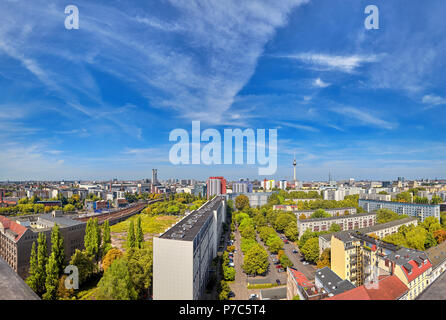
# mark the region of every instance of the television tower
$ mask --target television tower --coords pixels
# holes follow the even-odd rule
[[[297,182],[296,175],[296,162],[295,153],[294,155],[293,165],[294,169],[294,186],[296,186],[296,180]]]

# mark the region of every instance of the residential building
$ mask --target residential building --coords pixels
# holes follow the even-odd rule
[[[362,193],[364,194],[360,194],[359,199],[370,200],[387,201],[391,201],[391,195],[389,194],[370,193]]]
[[[302,273],[293,268],[287,268],[287,279],[286,296],[287,300],[292,300],[295,296],[299,296],[299,300],[320,300],[328,296],[328,294],[323,288],[317,287],[315,285],[312,281],[308,280],[306,276]]]
[[[408,288],[397,276],[393,275],[391,276],[384,276],[377,282],[378,286],[368,285],[362,285],[353,289],[344,292],[339,294],[325,299],[326,300],[402,300],[408,292]]]
[[[37,241],[39,233],[44,233],[46,236],[48,251],[50,253],[51,245],[51,229],[57,223],[60,228],[61,235],[64,239],[64,249],[67,262],[76,249],[83,249],[84,245],[85,223],[70,219],[63,216],[61,211],[57,212],[53,210],[53,213],[36,215],[24,216],[12,219],[0,216],[0,256],[24,279],[27,277],[31,252],[32,243]]]
[[[355,231],[344,234],[332,235],[331,246],[331,268],[337,275],[343,279],[348,279],[357,286],[374,283],[385,276],[395,275],[408,289],[406,293],[398,299],[405,300],[414,300],[429,284],[430,276],[432,269],[432,265],[425,252],[407,248],[401,248],[397,246],[371,237]]]
[[[256,192],[254,193],[243,193],[243,195],[247,196],[249,200],[250,207],[259,207],[267,204],[269,196],[274,192],[266,192],[258,193],[260,192]],[[241,194],[238,193],[234,193],[230,194],[227,194],[229,200],[230,199],[235,200],[235,198]]]
[[[207,199],[208,199],[213,196],[226,194],[226,180],[222,177],[210,177],[207,181]]]
[[[328,297],[330,297],[354,289],[355,287],[350,281],[346,279],[342,279],[334,272],[328,267],[326,267],[317,270],[315,276],[315,285],[318,290],[322,290],[322,289],[326,291]]]
[[[273,210],[290,211],[292,211],[298,218],[303,215],[304,215],[308,218],[312,217],[310,216],[317,210],[298,210],[298,205],[273,205]],[[354,207],[343,207],[345,208],[325,209],[324,210],[324,211],[332,216],[353,215],[357,213],[357,209]],[[304,201],[312,201],[315,199],[301,199]]]
[[[400,219],[381,224],[377,224],[356,230],[367,235],[375,235],[382,238],[390,234],[396,233],[400,227],[404,225],[407,226],[413,225],[416,226],[418,225],[418,220],[413,217],[411,217]],[[323,234],[319,236],[319,242],[320,254],[324,250],[331,247],[331,240],[333,233],[328,234]],[[346,233],[349,231],[342,231],[339,233]]]
[[[432,247],[426,250],[426,255],[427,253],[428,257],[432,264],[432,271],[430,277],[430,283],[433,283],[446,270],[446,241],[443,241],[442,243],[434,247]]]
[[[327,218],[297,219],[297,225],[299,236],[300,238],[306,230],[309,229],[314,232],[324,231],[328,231],[330,229],[331,225],[336,224],[340,226],[342,230],[350,230],[368,227],[369,226],[373,226],[376,222],[376,213],[363,213],[359,214],[338,216],[334,216]]]
[[[434,217],[440,220],[440,205],[419,204],[413,203],[394,202],[373,200],[358,199],[359,206],[368,212],[372,212],[376,211],[380,209],[388,209],[393,211],[399,214],[404,214],[419,218],[422,222],[426,217]]]
[[[160,236],[153,239],[153,299],[158,300],[197,300],[202,298],[211,272],[216,271],[211,268],[212,261],[217,255],[217,248],[226,218],[226,201],[224,196],[217,196],[207,202],[202,206],[188,215]]]
[[[253,187],[252,183],[248,181],[242,181],[240,182],[234,182],[232,185],[233,194],[234,193],[252,193]]]

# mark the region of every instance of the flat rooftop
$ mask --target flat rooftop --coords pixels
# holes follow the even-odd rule
[[[349,215],[335,216],[323,218],[317,218],[303,219],[299,219],[300,222],[313,222],[327,220],[339,220],[348,218],[352,218],[369,216],[376,215],[376,213],[361,213],[359,214],[353,214]]]
[[[217,210],[221,203],[221,201],[225,198],[221,196],[217,196],[210,200],[203,205],[198,209],[186,216],[175,225],[164,233],[158,238],[168,239],[172,239],[186,241],[193,241],[198,233],[211,216],[214,210]]]
[[[370,233],[389,228],[418,220],[414,217],[407,217],[409,218],[405,218],[388,222],[386,223],[379,224],[375,224],[375,225],[363,228],[356,230],[364,234]],[[333,233],[328,233],[330,234],[324,234],[319,236],[326,240],[326,241],[330,241],[331,237]],[[345,231],[341,231],[334,234],[342,233],[346,233],[350,231],[346,230]],[[349,230],[352,231],[354,230]]]
[[[413,206],[432,207],[438,207],[441,205],[437,204],[438,205],[430,204],[425,204],[409,203],[405,202],[389,201],[378,200],[368,199],[360,199],[357,201],[370,202],[385,203],[392,204],[396,204],[406,206]]]
[[[28,286],[10,266],[0,256],[0,300],[41,300]]]

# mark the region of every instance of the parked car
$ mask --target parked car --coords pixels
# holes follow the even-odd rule
[[[249,299],[252,300],[254,300],[258,298],[258,295],[256,294],[250,294],[250,295]]]
[[[283,240],[285,244],[288,244],[290,242],[286,239]]]
[[[281,268],[277,270],[280,274],[280,272],[284,272],[286,271],[282,268]]]
[[[276,282],[279,286],[281,283],[279,279],[276,279]]]
[[[310,263],[306,261],[305,262],[304,260],[303,265],[308,265]]]
[[[298,253],[298,250],[294,249],[293,248],[292,253]]]
[[[280,263],[280,261],[276,261],[278,260],[274,261],[275,266],[276,265],[279,265]]]
[[[277,267],[276,268],[280,269],[281,268],[283,267],[279,264],[275,266]]]
[[[230,262],[229,265],[230,267],[234,267],[235,266],[233,262]]]
[[[235,293],[231,291],[230,291],[228,295],[229,298],[234,297],[235,297]]]

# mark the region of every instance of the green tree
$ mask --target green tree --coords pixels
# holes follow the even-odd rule
[[[136,246],[136,239],[135,237],[134,224],[132,219],[129,224],[129,226],[127,236],[127,248],[135,248]]]
[[[256,233],[253,226],[252,225],[248,225],[240,232],[242,237],[248,239],[256,239]]]
[[[223,266],[223,268],[224,280],[229,281],[233,281],[235,279],[235,275],[236,273],[235,268],[234,268],[227,266]]]
[[[329,229],[329,232],[337,232],[341,231],[341,229],[340,225],[339,225],[335,223],[331,225]]]
[[[102,278],[98,284],[98,298],[106,300],[136,300],[138,296],[137,292],[132,281],[128,266],[128,264],[126,260],[122,258],[114,261],[104,274]]]
[[[267,247],[268,245],[268,250],[273,253],[276,253],[283,248],[283,242],[279,237],[277,234],[270,234],[266,242]]]
[[[111,248],[103,258],[102,261],[102,267],[104,271],[104,272],[110,267],[113,262],[114,261],[121,258],[123,255],[122,251],[116,248]]]
[[[319,243],[318,238],[312,238],[308,240],[302,248],[301,251],[303,254],[306,260],[309,261],[316,263],[319,258]]]
[[[54,257],[56,262],[57,271],[58,275],[61,274],[63,267],[65,259],[64,246],[64,240],[62,236],[61,235],[59,225],[58,227],[57,222],[52,229],[51,238],[52,248],[51,252],[54,253]]]
[[[35,292],[39,291],[38,290],[36,275],[37,273],[37,259],[36,246],[36,242],[33,242],[31,250],[29,273],[28,279],[27,277],[26,281],[27,285]]]
[[[127,261],[131,279],[134,286],[137,291],[141,292],[150,288],[153,272],[153,260],[152,247],[149,248],[135,249],[131,249],[127,251],[126,256]]]
[[[238,210],[242,210],[246,208],[249,208],[249,199],[246,195],[240,194],[242,195],[237,196],[235,200],[235,206],[237,209]]]
[[[59,279],[59,268],[57,259],[56,254],[54,251],[50,256],[46,265],[46,276],[45,285],[46,291],[44,295],[43,294],[43,299],[48,300],[55,300],[57,296],[57,292]]]
[[[110,228],[108,220],[106,220],[103,225],[103,237],[102,250],[102,254],[104,257],[111,248],[112,248],[111,243],[111,239]]]
[[[332,216],[325,211],[326,210],[321,209],[317,209],[311,216],[312,219],[317,218],[328,218]]]
[[[143,246],[144,240],[144,236],[141,225],[141,218],[142,217],[138,216],[136,228],[136,245],[140,250]]]
[[[302,248],[309,239],[313,238],[318,236],[318,234],[314,232],[311,231],[311,229],[306,229],[304,233],[302,235],[299,240],[298,247],[301,248]]]
[[[84,240],[84,243],[87,254],[98,259],[100,245],[101,241],[100,236],[100,229],[98,225],[97,219],[89,219],[87,223]]]
[[[77,249],[76,250],[72,257],[71,256],[70,264],[75,266],[78,268],[79,274],[79,285],[83,284],[83,283],[91,277],[96,271],[96,264],[92,261],[92,257],[85,251],[81,251]]]
[[[280,232],[283,232],[288,225],[293,222],[296,221],[296,218],[294,214],[291,214],[286,212],[282,212],[278,214],[274,224],[275,229]]]
[[[294,266],[292,262],[286,254],[283,254],[280,258],[280,262],[282,266],[282,267],[286,269],[286,268]]]
[[[244,257],[244,262],[242,267],[245,273],[250,274],[263,274],[267,271],[269,264],[268,258],[268,254],[264,248],[261,245],[257,244],[250,248]]]
[[[441,225],[438,219],[434,217],[427,217],[421,224],[426,230],[427,231],[432,233],[441,229]]]
[[[68,204],[64,206],[63,211],[66,212],[72,212],[76,210],[76,207],[75,206],[71,204]]]
[[[48,258],[47,250],[46,235],[43,233],[39,233],[37,243],[38,243],[37,248],[37,266],[35,274],[35,279],[36,283],[37,293],[42,294],[44,293],[45,289],[46,270],[46,266]]]

